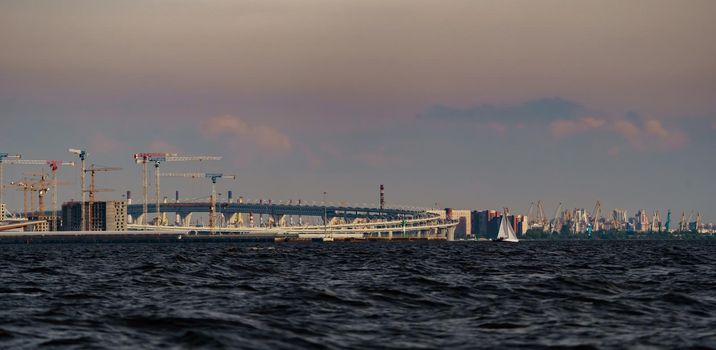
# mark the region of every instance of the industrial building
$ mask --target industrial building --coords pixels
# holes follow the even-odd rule
[[[90,231],[127,231],[127,206],[125,201],[101,201],[99,202],[94,202],[90,209],[90,203],[85,202],[85,213],[87,220],[87,225]],[[81,216],[81,202],[69,202],[62,205],[62,219],[64,231],[82,231]]]

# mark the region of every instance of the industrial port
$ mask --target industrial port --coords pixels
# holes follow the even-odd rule
[[[245,201],[243,196],[235,197],[230,189],[221,201],[217,199],[216,183],[220,181],[234,181],[237,175],[212,172],[161,172],[162,164],[170,162],[192,162],[202,167],[207,162],[222,160],[222,156],[182,155],[174,153],[135,153],[130,160],[141,168],[142,197],[138,204],[133,202],[131,191],[126,191],[121,200],[98,201],[97,193],[114,191],[97,187],[97,182],[120,167],[99,167],[89,161],[89,152],[71,147],[67,153],[77,158],[72,161],[25,159],[19,154],[0,153],[0,238],[6,241],[50,241],[66,239],[119,240],[245,240],[274,241],[307,240],[331,241],[336,240],[472,240],[495,238],[503,215],[502,211],[448,208],[410,209],[385,206],[385,186],[378,186],[379,205],[364,205],[334,204],[326,202],[324,192],[322,201],[309,203],[300,199],[275,201],[269,200]],[[542,201],[531,202],[526,213],[506,216],[518,236],[525,238],[579,238],[618,237],[655,234],[676,236],[685,234],[712,235],[716,228],[712,223],[704,224],[699,211],[683,212],[676,219],[668,209],[663,218],[659,211],[639,210],[633,217],[624,209],[616,208],[604,213],[601,202],[597,200],[592,212],[582,209],[567,209],[559,202],[552,216],[547,216]],[[162,194],[161,178],[172,177],[204,182],[210,188],[209,201],[183,201],[175,189],[173,202]],[[58,173],[68,167],[79,167],[81,188],[78,201],[59,202],[57,186],[66,183],[58,179]],[[24,173],[22,178],[5,180],[3,170],[5,166],[40,166],[42,172]],[[13,189],[22,192],[22,204],[9,205],[5,201],[4,191]],[[51,200],[49,208],[46,203],[49,192]],[[202,220],[208,218],[206,226]]]

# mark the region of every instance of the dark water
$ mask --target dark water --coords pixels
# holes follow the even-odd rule
[[[523,242],[517,245],[474,242],[259,244],[210,244],[0,245],[0,348],[73,347],[86,348],[195,347],[288,348],[520,348],[558,347],[633,348],[716,347],[716,241],[578,241],[574,242]]]

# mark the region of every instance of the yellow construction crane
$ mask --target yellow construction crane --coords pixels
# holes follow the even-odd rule
[[[95,231],[93,224],[93,210],[95,199],[95,193],[100,192],[108,192],[115,191],[112,189],[97,189],[95,186],[95,178],[96,172],[104,172],[121,170],[123,168],[113,167],[96,167],[94,163],[89,168],[84,171],[90,173],[90,189],[86,191],[89,193],[89,199],[87,227],[84,230]]]
[[[54,214],[52,216],[52,227],[56,230],[57,224],[58,201],[57,197],[58,195],[57,184],[57,170],[62,166],[73,166],[76,164],[74,162],[70,162],[59,160],[33,160],[17,159],[7,160],[7,164],[24,165],[45,165],[50,167],[52,174],[52,178],[51,182],[52,186],[52,210]]]
[[[7,153],[0,153],[0,204],[4,204],[4,193],[3,176],[4,178],[3,172],[4,164],[5,160],[9,160],[18,159],[22,156],[18,155],[11,155]],[[0,221],[4,220],[4,214],[5,216],[4,210],[0,215]]]
[[[22,181],[15,182],[11,182],[10,185],[14,186],[17,191],[23,191],[23,213],[26,217],[30,211],[34,211],[34,204],[31,208],[27,205],[30,203],[31,197],[30,193],[35,191],[35,186],[37,186],[37,183],[27,178],[23,178]]]
[[[156,206],[155,210],[157,217],[156,224],[161,225],[160,200],[159,168],[161,163],[167,162],[190,161],[221,160],[224,157],[216,156],[183,156],[173,153],[154,153],[148,152],[146,153],[137,153],[133,155],[135,162],[143,165],[143,213],[142,217],[144,222],[140,222],[140,224],[146,223],[146,218],[148,210],[148,163],[154,163],[155,171],[155,184]]]

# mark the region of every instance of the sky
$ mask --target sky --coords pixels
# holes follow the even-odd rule
[[[223,161],[164,163],[162,171],[183,172],[210,171],[237,175],[237,180],[219,183],[219,191],[230,190],[249,199],[320,201],[325,190],[328,202],[377,203],[379,184],[385,184],[388,205],[481,209],[509,207],[514,212],[526,212],[531,203],[542,199],[549,216],[558,203],[591,210],[599,199],[604,209],[627,208],[632,215],[639,209],[679,212],[701,211],[707,221],[716,221],[716,188],[714,184],[716,140],[716,2],[709,0],[613,0],[587,1],[552,0],[438,1],[406,0],[165,1],[147,0],[104,2],[90,0],[46,1],[0,1],[0,152],[19,153],[26,159],[73,159],[68,147],[87,149],[92,164],[122,167],[121,171],[98,174],[98,187],[116,189],[99,197],[116,198],[129,189],[137,201],[141,192],[141,172],[130,156],[138,152],[169,152],[192,155],[222,155]],[[209,181],[163,178],[163,195],[196,198],[209,195]],[[68,184],[59,190],[62,200],[79,197],[79,170],[70,168],[58,173]],[[13,181],[40,168],[7,166],[5,181]],[[10,205],[15,208],[23,202],[16,191],[6,190]]]

